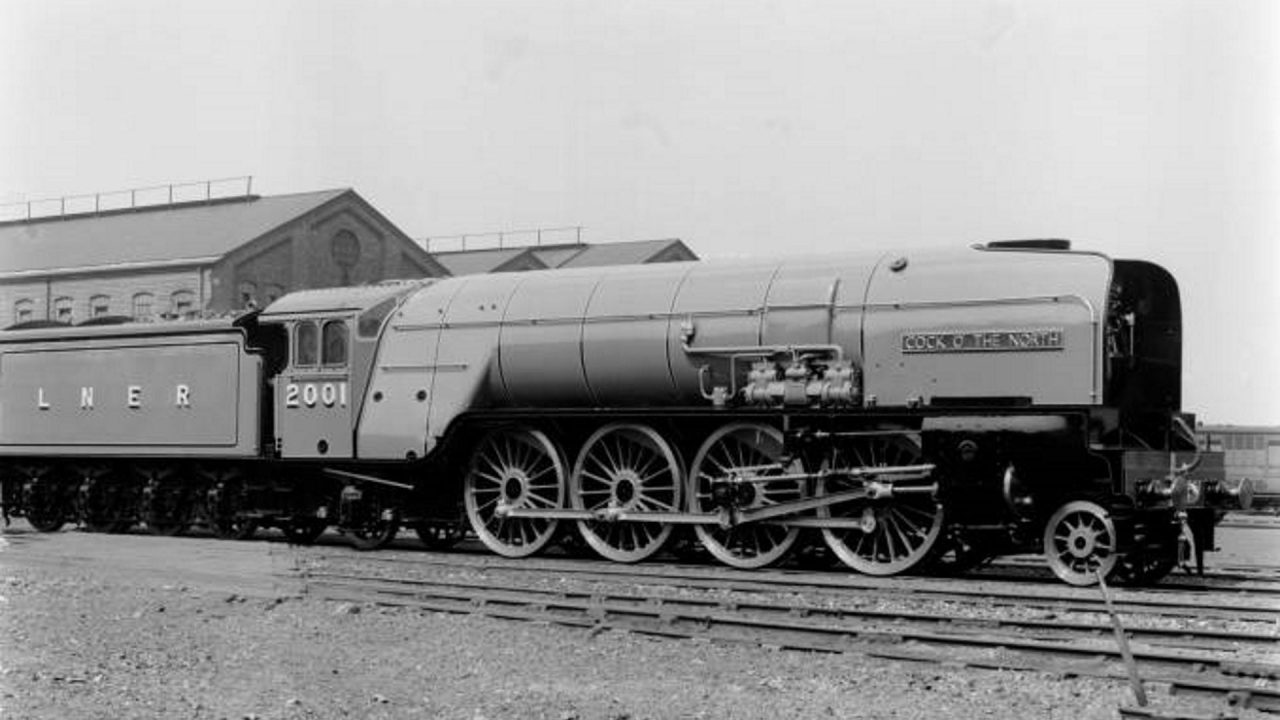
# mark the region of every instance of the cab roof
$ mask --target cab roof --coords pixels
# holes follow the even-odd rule
[[[415,280],[393,280],[367,286],[327,288],[298,291],[288,294],[269,305],[259,315],[259,322],[270,322],[292,317],[340,312],[362,312],[389,298],[397,297],[432,283],[433,279]]]

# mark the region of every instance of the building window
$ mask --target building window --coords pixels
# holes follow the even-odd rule
[[[340,285],[351,286],[352,271],[359,262],[361,253],[360,242],[356,235],[348,229],[341,229],[332,237],[330,249],[332,258],[341,273]]]
[[[195,305],[194,294],[188,290],[181,290],[173,292],[170,299],[171,310],[171,314],[179,318],[189,318],[194,316],[195,312]]]
[[[54,299],[54,306],[53,319],[62,323],[69,323],[73,322],[73,299],[69,297],[64,296]]]
[[[347,362],[348,332],[346,322],[339,320],[326,322],[323,327],[322,364],[326,366],[345,366]]]
[[[110,299],[108,295],[93,295],[90,300],[90,317],[101,317],[110,314]]]
[[[28,322],[34,319],[34,302],[29,299],[21,299],[15,302],[14,311],[14,322],[19,323]]]
[[[295,366],[313,366],[317,364],[319,352],[319,336],[316,324],[310,321],[304,321],[297,324],[295,331],[295,345],[294,362]]]
[[[144,320],[152,318],[154,303],[154,296],[150,293],[142,292],[134,295],[132,299],[132,314],[135,319]]]
[[[257,307],[256,301],[257,287],[255,283],[251,281],[245,281],[238,284],[238,302],[240,307],[250,309]]]

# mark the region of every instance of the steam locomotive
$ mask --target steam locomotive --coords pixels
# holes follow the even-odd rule
[[[311,542],[332,525],[363,549],[379,547],[410,527],[430,546],[446,546],[470,531],[495,553],[518,558],[571,538],[611,561],[640,562],[672,542],[695,543],[724,564],[748,569],[779,562],[799,547],[816,546],[859,573],[891,575],[913,571],[958,572],[1001,554],[1037,551],[1068,584],[1089,584],[1106,575],[1133,582],[1155,582],[1181,562],[1201,563],[1225,508],[1249,504],[1250,486],[1226,482],[1220,453],[1197,452],[1192,417],[1180,412],[1181,321],[1177,283],[1156,264],[1075,251],[1064,240],[992,242],[968,248],[776,261],[701,262],[483,275],[298,292],[240,317],[182,322],[22,326],[0,333],[0,477],[4,510],[47,532],[76,521],[90,531],[119,532],[141,523],[153,532],[171,535],[199,523],[226,537],[248,537],[260,526],[279,526],[294,542]]]

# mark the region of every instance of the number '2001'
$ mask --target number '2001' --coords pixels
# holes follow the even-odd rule
[[[328,407],[347,407],[348,401],[348,385],[344,382],[336,383],[289,383],[285,389],[285,404],[286,408],[313,407],[319,404]]]

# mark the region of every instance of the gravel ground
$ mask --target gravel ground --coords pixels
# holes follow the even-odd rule
[[[522,718],[768,718],[791,717],[886,718],[1116,718],[1118,706],[1133,704],[1126,684],[1021,672],[998,672],[770,650],[751,646],[654,639],[621,632],[602,632],[326,601],[304,596],[271,574],[282,566],[280,544],[99,536],[65,531],[51,536],[10,536],[12,543],[0,549],[0,718]],[[1227,709],[1221,700],[1175,697],[1157,686],[1149,689],[1155,708],[1208,714]],[[1240,710],[1239,717],[1275,717]]]

